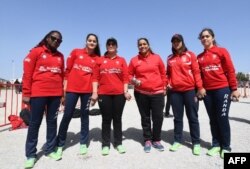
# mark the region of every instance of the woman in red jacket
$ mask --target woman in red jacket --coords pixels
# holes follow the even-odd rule
[[[92,100],[95,102],[98,96],[98,102],[100,109],[102,113],[102,155],[108,155],[110,148],[111,123],[113,120],[114,136],[114,145],[120,154],[127,152],[122,144],[122,115],[126,100],[130,100],[131,96],[128,92],[128,75],[127,66],[126,62],[124,58],[117,55],[117,49],[118,47],[117,40],[113,38],[109,38],[106,43],[107,52],[100,59],[94,71],[93,84],[93,91]]]
[[[45,110],[45,108],[47,112],[46,116],[47,128],[47,135],[45,147],[45,155],[55,160],[59,160],[62,158],[56,154],[54,151],[56,147],[57,119],[57,111],[59,107],[61,98],[63,95],[63,81],[64,63],[64,59],[63,54],[58,51],[57,49],[62,41],[62,34],[58,31],[51,31],[44,37],[38,45],[31,50],[24,60],[23,64],[24,68],[23,79],[23,103],[30,104],[31,110],[31,116],[28,131],[26,143],[26,154],[27,160],[25,163],[25,168],[32,168],[35,164],[37,155],[36,154],[37,149],[36,148],[38,140],[39,127],[40,127]]]
[[[80,145],[80,154],[82,155],[86,154],[88,150],[87,146],[89,135],[89,102],[92,91],[92,81],[93,69],[95,66],[96,62],[100,55],[100,51],[98,39],[96,35],[91,33],[87,35],[86,40],[86,46],[81,49],[75,49],[71,52],[69,57],[67,59],[67,65],[65,73],[64,90],[66,93],[65,108],[62,120],[60,124],[58,136],[58,148],[57,152],[61,157],[63,149],[66,140],[68,127],[73,115],[78,100],[80,97],[81,108],[80,106],[81,118]]]
[[[224,48],[217,46],[214,33],[212,29],[206,28],[200,32],[199,37],[203,46],[204,46],[204,51],[198,55],[198,60],[201,70],[204,87],[207,91],[207,95],[204,99],[205,106],[210,119],[210,123],[212,136],[212,148],[206,154],[210,156],[213,156],[220,152],[221,158],[224,158],[224,152],[231,151],[230,142],[230,126],[228,117],[231,100],[237,101],[240,95],[237,89],[237,83],[236,79],[235,70],[228,51]]]
[[[137,104],[141,117],[141,124],[143,129],[144,143],[145,141],[144,150],[147,153],[149,153],[152,145],[160,151],[164,151],[164,146],[160,143],[161,139],[161,131],[163,119],[164,98],[166,87],[166,72],[164,64],[160,56],[154,53],[153,52],[150,47],[149,42],[146,38],[140,38],[137,42],[138,44],[139,54],[132,58],[129,65],[129,78],[131,82],[135,85],[134,93]],[[151,116],[152,117],[153,125],[151,129]]]
[[[172,45],[172,53],[167,59],[167,74],[169,81],[168,85],[171,90],[171,103],[174,116],[174,144],[170,147],[170,151],[177,151],[181,147],[182,143],[183,123],[184,108],[185,106],[186,114],[188,119],[190,131],[191,139],[193,146],[193,155],[200,155],[200,130],[198,118],[198,100],[196,94],[197,90],[199,95],[204,96],[205,94],[205,90],[203,87],[198,63],[195,54],[187,49],[185,45],[183,37],[179,34],[175,34],[171,39]]]

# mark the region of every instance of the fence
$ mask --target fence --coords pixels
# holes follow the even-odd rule
[[[250,97],[250,90],[249,86],[244,86],[246,87],[242,87],[238,88],[239,93],[240,91],[241,97],[246,98]]]
[[[22,103],[21,84],[1,84],[0,87],[0,127],[5,126],[10,124],[8,118],[9,115],[19,115],[20,110],[21,112],[22,104]]]
[[[22,87],[21,84],[0,84],[0,127],[5,126],[10,124],[8,118],[9,115],[19,115],[20,112],[23,106],[22,103],[22,96],[21,91]],[[250,91],[249,87],[245,87],[247,88],[238,88],[239,92],[241,93],[241,97],[249,97],[250,95]],[[65,107],[61,105],[59,108],[59,112],[63,112],[64,108]],[[78,100],[77,108],[80,104]],[[134,92],[130,92],[131,94]]]

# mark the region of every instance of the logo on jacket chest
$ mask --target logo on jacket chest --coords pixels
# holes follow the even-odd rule
[[[57,58],[58,63],[61,63],[61,58]]]
[[[213,60],[217,58],[217,55],[215,54],[213,54],[212,57]]]
[[[44,59],[46,59],[47,58],[46,54],[43,54],[42,57]]]

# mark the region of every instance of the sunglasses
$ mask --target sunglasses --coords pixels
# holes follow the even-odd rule
[[[114,43],[108,43],[107,46],[116,46],[116,44]]]
[[[53,42],[56,41],[60,44],[62,41],[62,40],[53,36],[50,36],[50,37]]]
[[[200,39],[208,38],[211,36],[209,35],[205,35],[200,37],[202,38]]]

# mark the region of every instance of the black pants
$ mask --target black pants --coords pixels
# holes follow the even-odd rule
[[[125,104],[125,99],[124,94],[120,94],[122,95],[99,95],[98,103],[99,103],[100,110],[102,113],[102,147],[106,146],[110,147],[111,123],[113,119],[114,139],[114,145],[115,147],[122,144],[122,115]]]
[[[161,131],[163,119],[164,98],[164,94],[148,95],[142,94],[135,91],[134,94],[137,104],[141,117],[141,124],[143,129],[143,133],[144,141],[150,140],[155,141],[160,141],[161,139]],[[151,129],[151,118],[152,116],[153,127],[152,131]]]
[[[171,96],[171,92],[169,89],[167,92],[167,96],[165,110],[165,114],[166,116],[170,114],[170,109],[171,103],[170,105],[171,101],[170,100]]]

